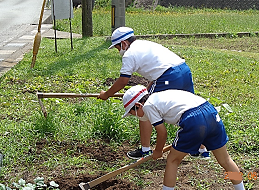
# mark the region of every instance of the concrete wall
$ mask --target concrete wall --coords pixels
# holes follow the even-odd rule
[[[223,8],[234,9],[242,10],[251,9],[258,9],[259,11],[259,0],[160,0],[160,5],[163,6],[167,7],[171,5],[172,6],[188,6],[198,8],[206,7],[209,8],[214,8],[225,9]]]

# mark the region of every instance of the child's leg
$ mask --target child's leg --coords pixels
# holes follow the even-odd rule
[[[139,120],[140,137],[141,145],[141,149],[137,149],[133,151],[130,151],[127,153],[128,157],[132,158],[133,159],[138,159],[142,157],[146,154],[150,154],[152,152],[150,146],[150,141],[153,127],[152,126],[150,122],[151,121],[141,121]]]
[[[167,157],[167,162],[164,176],[164,180],[163,184],[168,187],[174,187],[176,184],[177,171],[178,167],[180,164],[182,160],[187,154],[188,153],[181,152],[176,150],[172,147],[168,156]]]
[[[152,126],[150,122],[151,121],[139,121],[140,134],[140,138],[142,147],[150,147],[150,141],[153,127]]]
[[[202,146],[201,144],[200,149],[205,149],[206,148],[203,144]]]
[[[227,172],[235,172],[235,174],[239,174],[240,171],[238,167],[235,163],[230,157],[227,151],[226,146],[225,144],[224,146],[218,149],[212,151],[218,162],[226,171]],[[235,175],[235,179],[237,180],[232,179],[231,182],[235,185],[240,184],[242,182],[242,178],[238,179],[239,176],[237,175]]]

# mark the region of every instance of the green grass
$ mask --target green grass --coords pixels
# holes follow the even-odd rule
[[[69,153],[64,155],[58,151],[57,145],[45,147],[39,155],[35,149],[36,143],[44,139],[56,142],[75,142],[88,143],[88,139],[97,140],[101,138],[104,142],[108,138],[111,146],[117,147],[126,141],[133,144],[139,140],[138,124],[136,119],[130,118],[122,119],[123,111],[122,101],[115,98],[103,101],[92,98],[66,99],[44,99],[43,102],[49,114],[47,120],[43,116],[35,94],[37,91],[50,92],[97,93],[109,87],[103,85],[107,77],[118,78],[121,65],[121,57],[116,49],[108,50],[110,43],[103,37],[91,37],[93,38],[74,39],[74,50],[70,50],[70,40],[58,40],[58,53],[55,53],[54,41],[49,39],[43,39],[38,54],[35,69],[30,69],[32,52],[27,53],[22,61],[0,78],[0,152],[5,153],[4,166],[1,170],[0,183],[10,184],[23,176],[23,172],[27,171],[37,176],[42,171],[38,168],[44,168],[44,171],[51,171],[60,166],[66,167],[93,165],[93,162],[85,157],[70,157]],[[162,44],[184,58],[192,70],[196,93],[204,97],[216,106],[221,108],[220,114],[224,122],[229,138],[228,148],[231,154],[246,173],[258,169],[259,119],[259,57],[257,49],[259,42],[259,37],[250,38],[186,39],[158,40],[153,38],[152,40]],[[174,13],[181,16],[204,11],[208,14],[213,14],[212,10],[197,10],[176,9],[181,13]],[[251,15],[251,20],[258,11],[248,11],[241,12],[224,10],[222,14]],[[142,20],[151,12],[131,10],[135,16]],[[138,35],[142,31],[148,34],[152,33],[144,25],[135,27]],[[109,35],[108,26],[103,28],[103,34],[97,31],[95,35]],[[177,128],[168,126],[170,136],[174,137]],[[107,170],[113,169],[104,163],[99,163],[100,168]],[[230,112],[224,108],[223,104],[228,104],[234,112]],[[215,10],[216,16],[221,14],[219,10]],[[153,33],[161,33],[155,27]],[[155,132],[152,136],[152,144],[155,140]],[[140,178],[136,183],[143,184]],[[246,186],[253,184],[246,181]],[[161,23],[165,22],[161,15]],[[173,138],[169,138],[167,142],[171,142]],[[233,32],[235,27],[228,29]],[[196,186],[202,185],[196,182]],[[193,28],[191,24],[188,28]]]
[[[246,10],[242,11],[232,10],[204,9],[185,8],[181,7],[176,8],[166,8],[159,6],[154,11],[137,9],[131,7],[126,9],[125,21],[125,25],[134,29],[135,35],[156,34],[178,34],[201,33],[228,33],[235,34],[239,32],[249,32],[253,33],[258,32],[259,19],[258,21],[259,14],[259,10]],[[94,21],[93,24],[93,36],[109,36],[111,33],[111,16],[110,9],[104,8],[94,9],[92,15]],[[72,29],[74,33],[82,33],[81,9],[76,9],[74,12],[74,17],[72,20]],[[57,25],[57,30],[69,31],[69,20],[58,20]]]

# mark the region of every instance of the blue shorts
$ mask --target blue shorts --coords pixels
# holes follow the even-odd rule
[[[189,66],[185,63],[182,64],[175,67],[172,67],[165,71],[157,80],[153,81],[153,83],[149,91],[150,94],[156,92],[158,92],[170,89],[175,89],[188,91],[192,93],[194,93],[194,89],[193,85],[192,76]]]
[[[183,152],[193,154],[197,153],[201,144],[205,145],[208,150],[214,150],[220,148],[226,144],[228,140],[228,137],[226,133],[224,125],[218,114],[216,110],[209,102],[205,102],[205,103],[195,108],[193,108],[185,112],[182,116],[179,123],[180,128],[177,132],[175,139],[172,145],[174,149]]]

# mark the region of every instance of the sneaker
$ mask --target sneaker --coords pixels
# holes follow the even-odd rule
[[[210,159],[210,153],[211,152],[207,151],[200,154],[200,156],[201,158],[206,159]]]
[[[143,152],[141,148],[139,148],[133,151],[129,151],[127,154],[128,157],[132,159],[139,159],[141,158],[152,154],[152,150],[151,150],[144,152]]]
[[[210,152],[209,151],[205,151],[207,152],[199,153],[189,154],[193,157],[198,158],[198,157],[204,159],[210,159]]]
[[[190,154],[192,157],[196,157],[200,156],[200,152],[196,152],[198,153]]]

